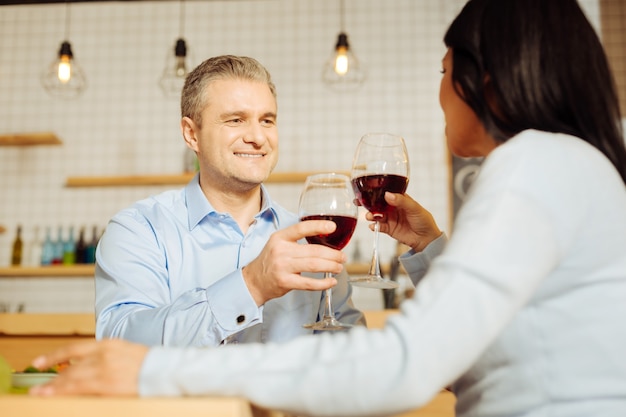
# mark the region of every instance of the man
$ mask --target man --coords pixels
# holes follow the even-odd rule
[[[323,222],[313,226],[299,224],[297,216],[273,202],[263,184],[278,161],[277,105],[275,88],[268,71],[254,59],[246,57],[220,56],[206,60],[190,73],[182,90],[181,109],[181,129],[186,145],[197,154],[200,171],[184,189],[168,191],[138,202],[114,216],[96,250],[96,338],[121,338],[149,345],[185,346],[214,346],[227,343],[283,341],[312,331],[301,328],[303,324],[314,322],[323,310],[323,296],[319,291],[338,283],[332,297],[336,313],[343,322],[364,324],[363,316],[350,301],[351,290],[346,279],[328,280],[304,277],[300,273],[329,271],[340,273],[345,259],[341,253],[319,245],[304,245],[297,242],[307,235],[319,234],[329,225]]]

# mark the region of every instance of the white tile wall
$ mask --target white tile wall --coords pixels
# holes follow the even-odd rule
[[[53,131],[63,140],[63,146],[26,148],[0,147],[0,222],[8,231],[0,236],[0,266],[8,266],[16,225],[23,225],[26,242],[30,241],[36,227],[103,227],[116,210],[169,187],[64,188],[67,176],[175,173],[182,171],[184,146],[179,131],[178,101],[164,98],[157,85],[168,52],[179,35],[179,1],[146,2],[71,3],[69,36],[75,56],[88,76],[88,90],[74,101],[53,100],[42,88],[39,80],[45,67],[54,59],[65,34],[65,4],[0,7],[0,133]],[[406,137],[412,162],[409,193],[432,211],[443,229],[448,230],[448,173],[442,114],[438,105],[439,68],[444,49],[442,38],[448,24],[465,0],[346,0],[345,22],[351,45],[369,74],[366,82],[358,92],[339,94],[321,84],[321,67],[332,51],[339,29],[339,3],[335,0],[242,0],[238,1],[187,1],[185,7],[183,34],[196,64],[208,57],[225,53],[249,55],[261,61],[272,73],[278,90],[281,155],[277,170],[348,170],[357,141],[367,131],[392,131]],[[90,279],[29,279],[0,279],[0,302],[25,303],[27,311],[93,311],[93,284]],[[300,186],[271,186],[272,195],[286,206],[295,209]],[[366,256],[371,250],[372,234],[361,221],[348,253],[357,241]],[[366,308],[380,305],[378,293],[357,291],[357,303]],[[381,250],[384,261],[394,253],[394,242],[383,236]],[[583,4],[597,23],[597,0],[585,0]]]

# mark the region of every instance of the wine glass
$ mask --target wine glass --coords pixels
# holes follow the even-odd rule
[[[301,221],[312,220],[333,220],[336,224],[335,231],[327,235],[318,235],[306,237],[307,242],[313,244],[321,244],[339,250],[343,249],[351,238],[357,223],[358,208],[354,203],[355,198],[349,176],[333,173],[308,175],[299,202],[299,216]],[[325,296],[325,304],[323,317],[315,323],[307,324],[303,327],[317,330],[341,330],[351,328],[350,324],[341,323],[335,318],[332,306],[332,290],[327,288]],[[329,271],[323,275],[327,278],[333,277]]]
[[[378,248],[379,236],[379,220],[390,208],[384,198],[385,192],[404,193],[408,187],[409,167],[408,154],[403,138],[399,136],[387,133],[368,133],[362,137],[358,145],[354,156],[351,173],[351,181],[356,196],[361,205],[373,214],[375,223],[373,253],[368,273],[363,276],[351,276],[349,280],[353,285],[373,288],[388,289],[396,288],[400,285],[395,282],[381,277]]]

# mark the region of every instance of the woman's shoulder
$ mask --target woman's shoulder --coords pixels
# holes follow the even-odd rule
[[[615,171],[613,166],[607,157],[595,147],[581,138],[572,135],[535,130],[525,130],[498,147],[486,158],[485,164],[494,163],[503,164],[511,169],[515,168],[529,170],[533,172],[542,171],[568,173],[573,176],[580,175],[605,175],[607,171]]]

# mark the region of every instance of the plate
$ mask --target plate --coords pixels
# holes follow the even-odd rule
[[[45,383],[57,376],[57,374],[53,373],[12,373],[12,386],[15,388],[27,388]]]

